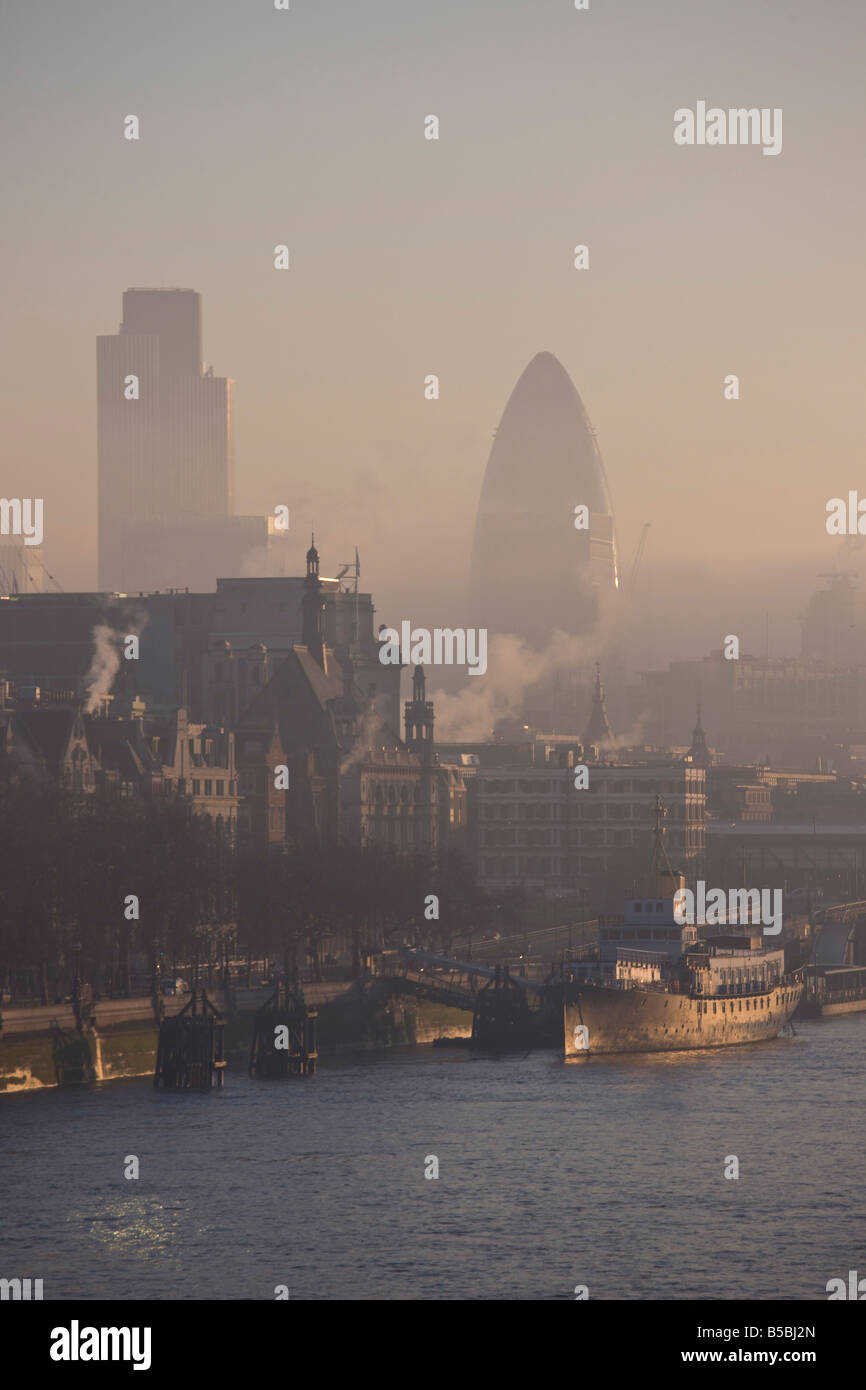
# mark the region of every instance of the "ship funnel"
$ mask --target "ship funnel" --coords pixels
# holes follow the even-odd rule
[[[685,889],[685,877],[677,871],[665,866],[658,871],[656,889],[657,897],[661,899],[674,900],[677,894]]]

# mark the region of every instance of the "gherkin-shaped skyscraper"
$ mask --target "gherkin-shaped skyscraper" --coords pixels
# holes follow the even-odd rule
[[[557,358],[546,352],[534,356],[514,387],[497,430],[484,477],[475,530],[471,570],[471,597],[475,622],[498,632],[513,632],[535,643],[543,643],[555,627],[571,634],[590,634],[597,627],[602,591],[619,587],[613,511],[604,467],[595,434],[577,390]],[[589,508],[589,528],[575,528],[577,507]]]

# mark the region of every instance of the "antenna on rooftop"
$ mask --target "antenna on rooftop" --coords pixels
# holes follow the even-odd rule
[[[354,607],[354,621],[353,642],[358,644],[360,627],[359,620],[359,588],[360,566],[358,548],[355,547],[354,561],[340,563],[341,567],[337,576],[339,581],[352,570],[353,574],[353,590],[355,602]]]

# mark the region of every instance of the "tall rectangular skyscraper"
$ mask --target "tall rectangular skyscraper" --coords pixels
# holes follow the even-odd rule
[[[97,339],[99,562],[100,589],[129,591],[182,582],[185,521],[190,523],[188,545],[206,520],[231,517],[234,502],[233,381],[203,372],[200,294],[186,289],[130,289],[123,294],[123,320],[117,334]],[[147,550],[159,551],[167,536],[176,537],[177,558],[171,570],[148,563]]]

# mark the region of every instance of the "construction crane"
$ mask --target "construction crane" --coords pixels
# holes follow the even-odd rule
[[[643,527],[635,553],[628,581],[627,592],[631,593],[635,585],[645,548],[647,534],[651,524],[647,521]]]
[[[28,592],[27,588],[28,582],[32,587],[35,583],[34,572],[37,562],[33,560],[33,567],[31,567],[31,562],[28,557],[26,548],[22,547],[21,552],[21,558],[25,569],[24,582],[24,592]],[[53,575],[48,571],[43,562],[41,562],[42,573],[53,583],[58,592],[63,592],[62,587]]]
[[[19,585],[16,571],[13,567],[8,571],[0,564],[0,594],[6,597],[15,596],[20,593],[39,592],[34,586],[36,581],[26,549],[22,546],[20,550],[20,558],[23,568],[23,587]],[[55,586],[58,591],[62,592],[61,586],[51,573],[41,564],[42,572]],[[35,560],[32,565],[37,565]]]
[[[342,564],[337,576],[339,582],[348,574],[353,571],[354,595],[355,604],[354,608],[353,641],[356,645],[359,640],[359,588],[360,566],[358,550],[356,546],[354,561]]]

